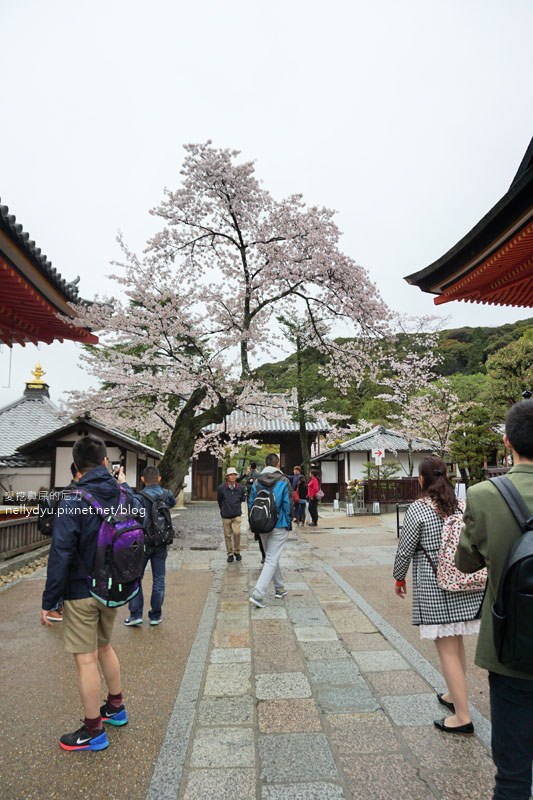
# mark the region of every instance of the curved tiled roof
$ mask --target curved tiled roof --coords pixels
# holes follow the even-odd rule
[[[25,232],[21,224],[16,222],[15,214],[9,214],[9,207],[0,203],[0,229],[15,242],[49,282],[63,294],[65,298],[71,302],[79,301],[77,285],[79,278],[71,282],[67,282],[53,266],[47,257],[30,237],[29,233]]]
[[[37,437],[53,432],[65,424],[66,416],[61,414],[53,402],[47,397],[29,398],[25,396],[0,409],[0,458],[14,455],[19,448],[32,441]]]
[[[387,452],[395,453],[409,450],[407,439],[397,431],[387,429],[382,426],[378,426],[366,433],[353,438],[317,456],[315,460],[319,460],[338,453],[345,452],[366,452],[380,448]],[[411,448],[413,452],[434,452],[436,448],[435,443],[423,438],[414,437],[411,441]]]

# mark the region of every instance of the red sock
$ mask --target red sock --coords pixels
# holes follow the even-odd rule
[[[123,703],[123,697],[122,693],[114,694],[108,693],[107,701],[107,705],[114,708],[119,708]]]
[[[84,720],[84,724],[86,728],[91,735],[94,735],[102,731],[103,727],[102,723],[102,719],[100,715],[93,719],[85,717]]]

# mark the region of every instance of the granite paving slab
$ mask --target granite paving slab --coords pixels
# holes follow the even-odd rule
[[[297,627],[295,626],[294,631],[297,638],[301,642],[324,641],[337,641],[338,639],[336,631],[333,627],[325,626],[307,626]]]
[[[399,800],[403,797],[407,797],[411,800],[434,800],[435,796],[427,783],[417,775],[417,768],[401,755],[397,754],[380,755],[375,753],[370,755],[353,754],[350,763],[343,764],[344,776],[353,800]],[[467,795],[457,795],[456,799],[467,797]]]
[[[435,694],[411,694],[409,695],[386,695],[381,698],[382,705],[391,718],[394,723],[399,726],[410,726],[414,727],[422,725],[432,725],[433,721],[446,715],[437,700]]]
[[[354,753],[401,752],[402,746],[395,732],[394,727],[383,711],[378,710],[373,713],[329,715],[328,720],[330,731],[330,741],[342,764],[344,762],[350,763]]]
[[[333,660],[315,661],[309,662],[308,669],[311,681],[317,684],[340,685],[360,682],[361,675],[357,665],[350,659],[331,659]]]
[[[494,773],[494,765],[487,750],[475,736],[453,736],[442,734],[435,730],[435,735],[428,735],[427,726],[402,729],[402,737],[412,751],[422,767],[429,771],[447,770],[454,770],[464,764],[481,774],[488,772],[492,779]]]
[[[410,666],[400,654],[394,650],[388,651],[379,651],[374,650],[370,651],[353,651],[351,654],[362,672],[381,672],[393,670],[411,670]]]
[[[309,608],[305,607],[299,607],[289,606],[288,610],[288,614],[292,623],[296,626],[303,627],[328,626],[329,622],[327,617],[322,610],[318,606]]]
[[[214,725],[218,726],[225,725],[233,726],[240,725],[249,725],[253,723],[255,702],[251,695],[243,695],[239,696],[215,697],[208,697],[200,701],[198,708],[198,724],[205,726]]]
[[[468,769],[458,769],[457,764],[453,771],[441,771],[433,772],[428,775],[428,782],[434,786],[439,800],[454,800],[465,798],[469,800],[485,800],[493,796],[494,782],[494,767],[482,773]]]
[[[292,641],[292,647],[289,649],[279,649],[273,648],[267,649],[261,651],[262,655],[256,653],[254,657],[254,669],[257,674],[272,672],[303,672],[305,668],[305,664],[294,639]]]
[[[289,581],[285,580],[285,587],[288,591],[292,592],[303,591],[308,591],[310,587],[308,583],[299,581]]]
[[[254,657],[267,657],[274,652],[280,653],[287,652],[292,652],[297,646],[297,641],[292,632],[281,634],[253,634],[253,653]]]
[[[316,692],[316,701],[318,706],[323,712],[335,714],[372,711],[377,710],[379,706],[363,678],[361,676],[358,682],[345,686],[330,686],[318,685]]]
[[[427,693],[431,691],[431,688],[426,681],[413,671],[399,670],[401,671],[378,672],[367,673],[366,678],[377,694],[380,695]]]
[[[340,634],[349,633],[372,633],[377,630],[362,612],[354,611],[349,615],[336,615],[330,611],[328,615],[337,630]]]
[[[213,769],[191,770],[189,776],[183,800],[227,800],[256,800],[256,778],[254,769]]]
[[[220,648],[211,650],[210,660],[212,664],[227,663],[246,663],[251,661],[251,648]]]
[[[252,609],[253,613],[253,621],[256,622],[259,620],[274,620],[287,619],[287,612],[285,608],[281,606],[268,606],[262,609],[258,608]]]
[[[221,621],[227,622],[228,621],[245,622],[247,625],[249,618],[249,608],[247,605],[245,608],[228,611],[219,611],[217,615],[217,623]]]
[[[282,700],[262,701],[258,703],[258,728],[261,733],[321,732],[321,723],[317,708],[313,699],[296,699],[294,700]]]
[[[257,635],[276,635],[292,633],[292,627],[288,619],[265,619],[258,616],[256,618],[256,609],[259,613],[264,609],[259,609],[251,608],[251,616],[253,633],[254,637]]]
[[[247,694],[251,688],[251,664],[245,663],[238,663],[229,665],[225,664],[210,664],[207,669],[207,673],[204,690],[204,695],[220,696],[237,695]]]
[[[355,633],[343,632],[342,638],[350,651],[369,650],[392,650],[392,647],[382,634],[375,630],[364,633]]]
[[[246,648],[250,646],[250,633],[248,629],[239,633],[233,633],[229,631],[215,631],[213,638],[214,648]]]
[[[350,654],[340,641],[322,641],[302,642],[300,645],[305,658],[309,661],[316,661],[351,658]]]
[[[342,800],[345,796],[341,787],[335,784],[315,782],[313,783],[306,783],[294,784],[283,786],[268,786],[262,787],[261,794],[261,800]]]
[[[264,700],[286,699],[297,698],[306,698],[311,696],[311,688],[308,679],[303,673],[297,672],[287,672],[285,673],[257,674],[255,679],[256,687],[255,695],[257,699]]]
[[[258,736],[258,743],[261,780],[267,783],[284,783],[322,781],[334,781],[338,779],[338,773],[329,744],[325,735],[321,733],[291,733],[287,734],[267,734]]]
[[[248,613],[249,605],[248,600],[237,600],[233,599],[231,600],[221,600],[220,603],[219,608],[221,612],[236,612],[246,610]]]
[[[191,768],[202,768],[255,767],[255,751],[253,730],[246,728],[220,728],[201,728],[197,729],[193,742],[190,764]]]

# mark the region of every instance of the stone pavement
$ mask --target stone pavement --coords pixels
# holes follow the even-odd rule
[[[64,754],[56,745],[58,716],[67,723],[76,707],[75,687],[68,686],[68,709],[53,713],[65,684],[74,674],[62,666],[49,689],[57,698],[37,732],[50,761],[37,759],[23,747],[10,748],[19,776],[2,782],[4,798],[84,797],[91,782],[105,781],[105,797],[159,800],[297,800],[426,798],[484,800],[491,796],[494,771],[488,747],[491,726],[474,702],[475,737],[451,737],[436,731],[431,721],[445,715],[434,694],[444,688],[431,643],[419,643],[410,626],[410,604],[385,600],[392,596],[391,565],[396,547],[395,519],[372,517],[350,518],[322,509],[319,529],[297,529],[291,533],[281,561],[288,597],[276,601],[271,588],[265,610],[252,607],[247,600],[260,568],[258,546],[250,536],[241,563],[226,564],[216,504],[192,504],[178,516],[182,534],[169,555],[169,590],[165,604],[165,623],[158,628],[127,629],[117,623],[117,647],[121,657],[130,722],[126,730],[111,731],[111,746],[101,753]],[[46,657],[46,646],[52,647],[60,665],[66,659],[57,642],[35,635],[43,571],[0,593],[0,632],[26,588],[33,588],[33,658]],[[27,733],[1,704],[0,723],[15,726],[14,739]],[[13,666],[3,646],[0,666],[5,677]],[[43,702],[41,691],[31,701],[37,713]],[[24,678],[24,696],[32,696],[33,688]],[[151,702],[146,702],[145,693],[152,683]],[[14,681],[12,691],[16,694],[21,681]],[[140,656],[145,669],[135,668]]]

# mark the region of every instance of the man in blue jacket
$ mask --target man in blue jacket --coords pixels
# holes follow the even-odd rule
[[[148,614],[151,626],[158,626],[162,620],[162,608],[165,591],[166,562],[168,551],[168,544],[150,545],[145,538],[145,550],[142,579],[148,562],[151,564],[152,578],[151,608]],[[167,509],[173,508],[176,504],[176,499],[171,491],[160,486],[161,476],[159,470],[156,466],[148,466],[143,471],[141,480],[144,485],[142,493],[136,493],[135,498],[140,508],[145,508],[144,521],[145,534],[151,520],[152,502],[162,497]],[[139,592],[129,603],[130,616],[123,622],[127,626],[137,626],[142,624],[144,601],[142,583]]]
[[[265,487],[271,489],[275,498],[277,513],[276,525],[270,533],[259,533],[265,552],[265,562],[255,587],[249,599],[250,603],[260,608],[266,607],[264,600],[269,584],[273,579],[276,598],[284,598],[287,593],[283,585],[282,575],[279,563],[284,545],[287,540],[292,518],[292,488],[289,480],[279,469],[279,458],[277,454],[269,454],[265,460],[265,466],[253,486],[250,494],[249,503],[250,509],[253,504],[258,489]]]
[[[64,643],[65,650],[73,654],[77,669],[79,690],[84,709],[83,725],[75,732],[63,735],[59,741],[64,750],[101,750],[109,746],[103,722],[119,726],[126,724],[128,720],[123,701],[119,660],[111,644],[111,635],[117,609],[108,608],[90,595],[87,580],[94,564],[98,534],[101,520],[81,497],[74,492],[59,503],[53,527],[46,582],[42,600],[41,624],[50,627],[54,624],[47,619],[49,612],[63,596]],[[104,507],[112,509],[118,506],[120,494],[118,482],[108,471],[109,463],[104,442],[96,436],[88,435],[77,441],[73,448],[73,460],[81,476],[76,487],[92,494]],[[101,707],[99,662],[108,688],[107,701]],[[127,501],[134,504],[133,492],[125,485]]]

